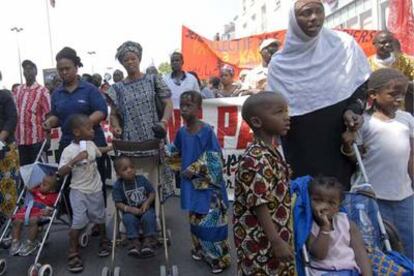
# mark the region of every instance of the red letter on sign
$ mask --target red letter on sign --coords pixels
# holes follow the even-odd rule
[[[237,149],[243,149],[247,148],[247,144],[251,142],[252,142],[252,138],[253,138],[250,127],[248,125],[243,119],[240,128],[237,146]]]
[[[238,119],[238,108],[235,106],[230,106],[226,107],[218,107],[218,125],[217,136],[220,146],[223,147],[224,145],[224,137],[227,136],[234,136],[236,135]],[[226,126],[226,119],[228,113],[228,123]]]

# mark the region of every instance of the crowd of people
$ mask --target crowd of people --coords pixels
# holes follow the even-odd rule
[[[264,39],[259,48],[263,63],[255,69],[242,71],[237,82],[234,68],[228,64],[222,67],[219,74],[201,82],[196,73],[183,71],[184,55],[175,51],[170,58],[172,72],[163,76],[152,66],[141,72],[143,50],[139,42],[127,41],[116,50],[116,58],[126,71],[126,77],[120,69],[113,73],[113,85],[98,74],[79,76],[78,69],[84,65],[74,49],[65,46],[56,56],[57,74],[43,86],[36,81],[37,65],[29,59],[22,62],[25,83],[12,86],[11,93],[0,87],[0,224],[9,217],[15,205],[19,178],[19,167],[35,161],[44,141],[50,140],[50,129],[61,127],[61,135],[56,156],[59,176],[71,175],[69,197],[73,214],[69,236],[68,271],[79,272],[85,268],[79,249],[79,234],[89,223],[93,223],[95,232],[101,236],[98,256],[103,257],[110,255],[110,245],[105,233],[106,181],[110,163],[108,153],[113,149],[107,142],[101,125],[108,117],[114,139],[130,142],[145,142],[165,139],[170,118],[174,109],[179,109],[184,122],[169,146],[167,156],[178,156],[181,161],[176,180],[179,184],[182,209],[188,211],[192,245],[190,256],[197,261],[204,260],[211,268],[211,273],[220,273],[231,265],[228,231],[229,204],[222,172],[222,151],[213,128],[198,117],[204,99],[250,95],[242,105],[242,116],[253,132],[254,139],[240,159],[235,177],[235,199],[233,209],[233,228],[238,275],[296,275],[298,248],[294,247],[293,201],[290,191],[291,179],[307,175],[312,176],[308,189],[313,220],[307,241],[312,275],[334,275],[326,272],[346,271],[347,275],[372,275],[372,266],[359,229],[340,208],[344,192],[350,190],[357,173],[354,145],[359,147],[382,217],[396,227],[404,246],[404,255],[413,260],[414,172],[414,132],[413,99],[414,59],[402,53],[392,33],[380,30],[373,41],[378,53],[368,59],[355,40],[346,33],[324,28],[324,8],[320,0],[298,0],[292,5],[284,47],[277,39]],[[111,191],[115,206],[121,213],[129,244],[128,255],[142,257],[153,257],[161,224],[158,188],[162,179],[158,151],[154,149],[132,156],[118,156],[112,164],[118,177]],[[37,219],[45,215],[56,192],[56,176],[46,176],[39,187],[29,191],[38,199],[38,209],[31,211],[27,242],[21,242],[21,230],[28,212],[24,208],[14,216],[10,254],[26,256],[36,250]]]

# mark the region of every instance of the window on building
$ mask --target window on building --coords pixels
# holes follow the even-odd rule
[[[358,19],[358,17],[356,16],[348,20],[346,26],[347,24],[347,28],[355,29],[359,28]]]
[[[371,10],[369,10],[361,14],[360,15],[360,28],[363,29],[372,29],[376,27],[374,26],[373,25],[372,14]]]
[[[281,6],[281,0],[275,0],[275,6],[274,10],[278,10]]]
[[[247,23],[244,23],[243,25],[243,29],[246,29],[247,27]]]
[[[261,31],[264,32],[266,31],[267,22],[266,11],[266,5],[263,5],[261,8],[261,21],[262,19],[261,26]]]
[[[251,6],[253,6],[255,2],[255,0],[251,0],[250,3]]]
[[[256,14],[254,14],[251,16],[251,20],[254,21],[256,20]]]

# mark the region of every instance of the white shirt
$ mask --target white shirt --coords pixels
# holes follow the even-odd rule
[[[263,67],[263,65],[261,65],[254,68],[247,74],[245,82],[246,82],[247,89],[254,89],[265,90],[268,72],[268,68],[267,67]]]
[[[168,87],[170,88],[172,95],[171,99],[172,99],[174,109],[179,109],[180,96],[183,92],[192,90],[195,91],[200,92],[200,89],[196,78],[192,75],[186,72],[184,72],[185,74],[183,79],[182,79],[177,83],[176,84],[177,81],[171,77],[172,72],[168,74],[163,77],[163,78]]]
[[[398,110],[394,119],[383,121],[368,114],[364,114],[364,123],[362,127],[358,132],[357,143],[364,146],[367,152],[363,157],[363,162],[367,172],[369,182],[373,187],[377,197],[380,199],[398,201],[402,200],[412,195],[413,191],[408,171],[408,164],[410,156],[410,138],[414,138],[414,117],[406,112]]]
[[[94,193],[101,191],[102,187],[102,182],[97,167],[96,158],[101,156],[101,153],[94,143],[93,141],[86,141],[86,149],[88,154],[88,158],[78,163],[73,167],[72,172],[70,188],[75,189],[87,194]],[[80,153],[80,145],[72,142],[70,145],[65,148],[62,154],[60,162],[59,167],[60,168],[67,164]]]

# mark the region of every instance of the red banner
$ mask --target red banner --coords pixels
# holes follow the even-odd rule
[[[257,66],[261,63],[261,57],[258,49],[263,40],[269,38],[275,38],[283,43],[286,31],[285,30],[251,36],[234,40],[214,41],[209,40],[199,35],[183,25],[182,30],[182,52],[185,58],[184,70],[189,71],[195,71],[201,79],[207,79],[211,76],[218,76],[220,68],[225,64],[230,64],[235,68],[237,76],[240,70],[246,68],[253,68]],[[368,57],[376,52],[372,42],[377,31],[363,30],[357,30],[347,29],[343,30],[353,36],[363,49]]]
[[[414,55],[414,18],[412,8],[412,0],[391,0],[389,3],[389,8],[388,29],[393,32],[396,38],[400,41],[401,45],[402,51],[410,55]]]

